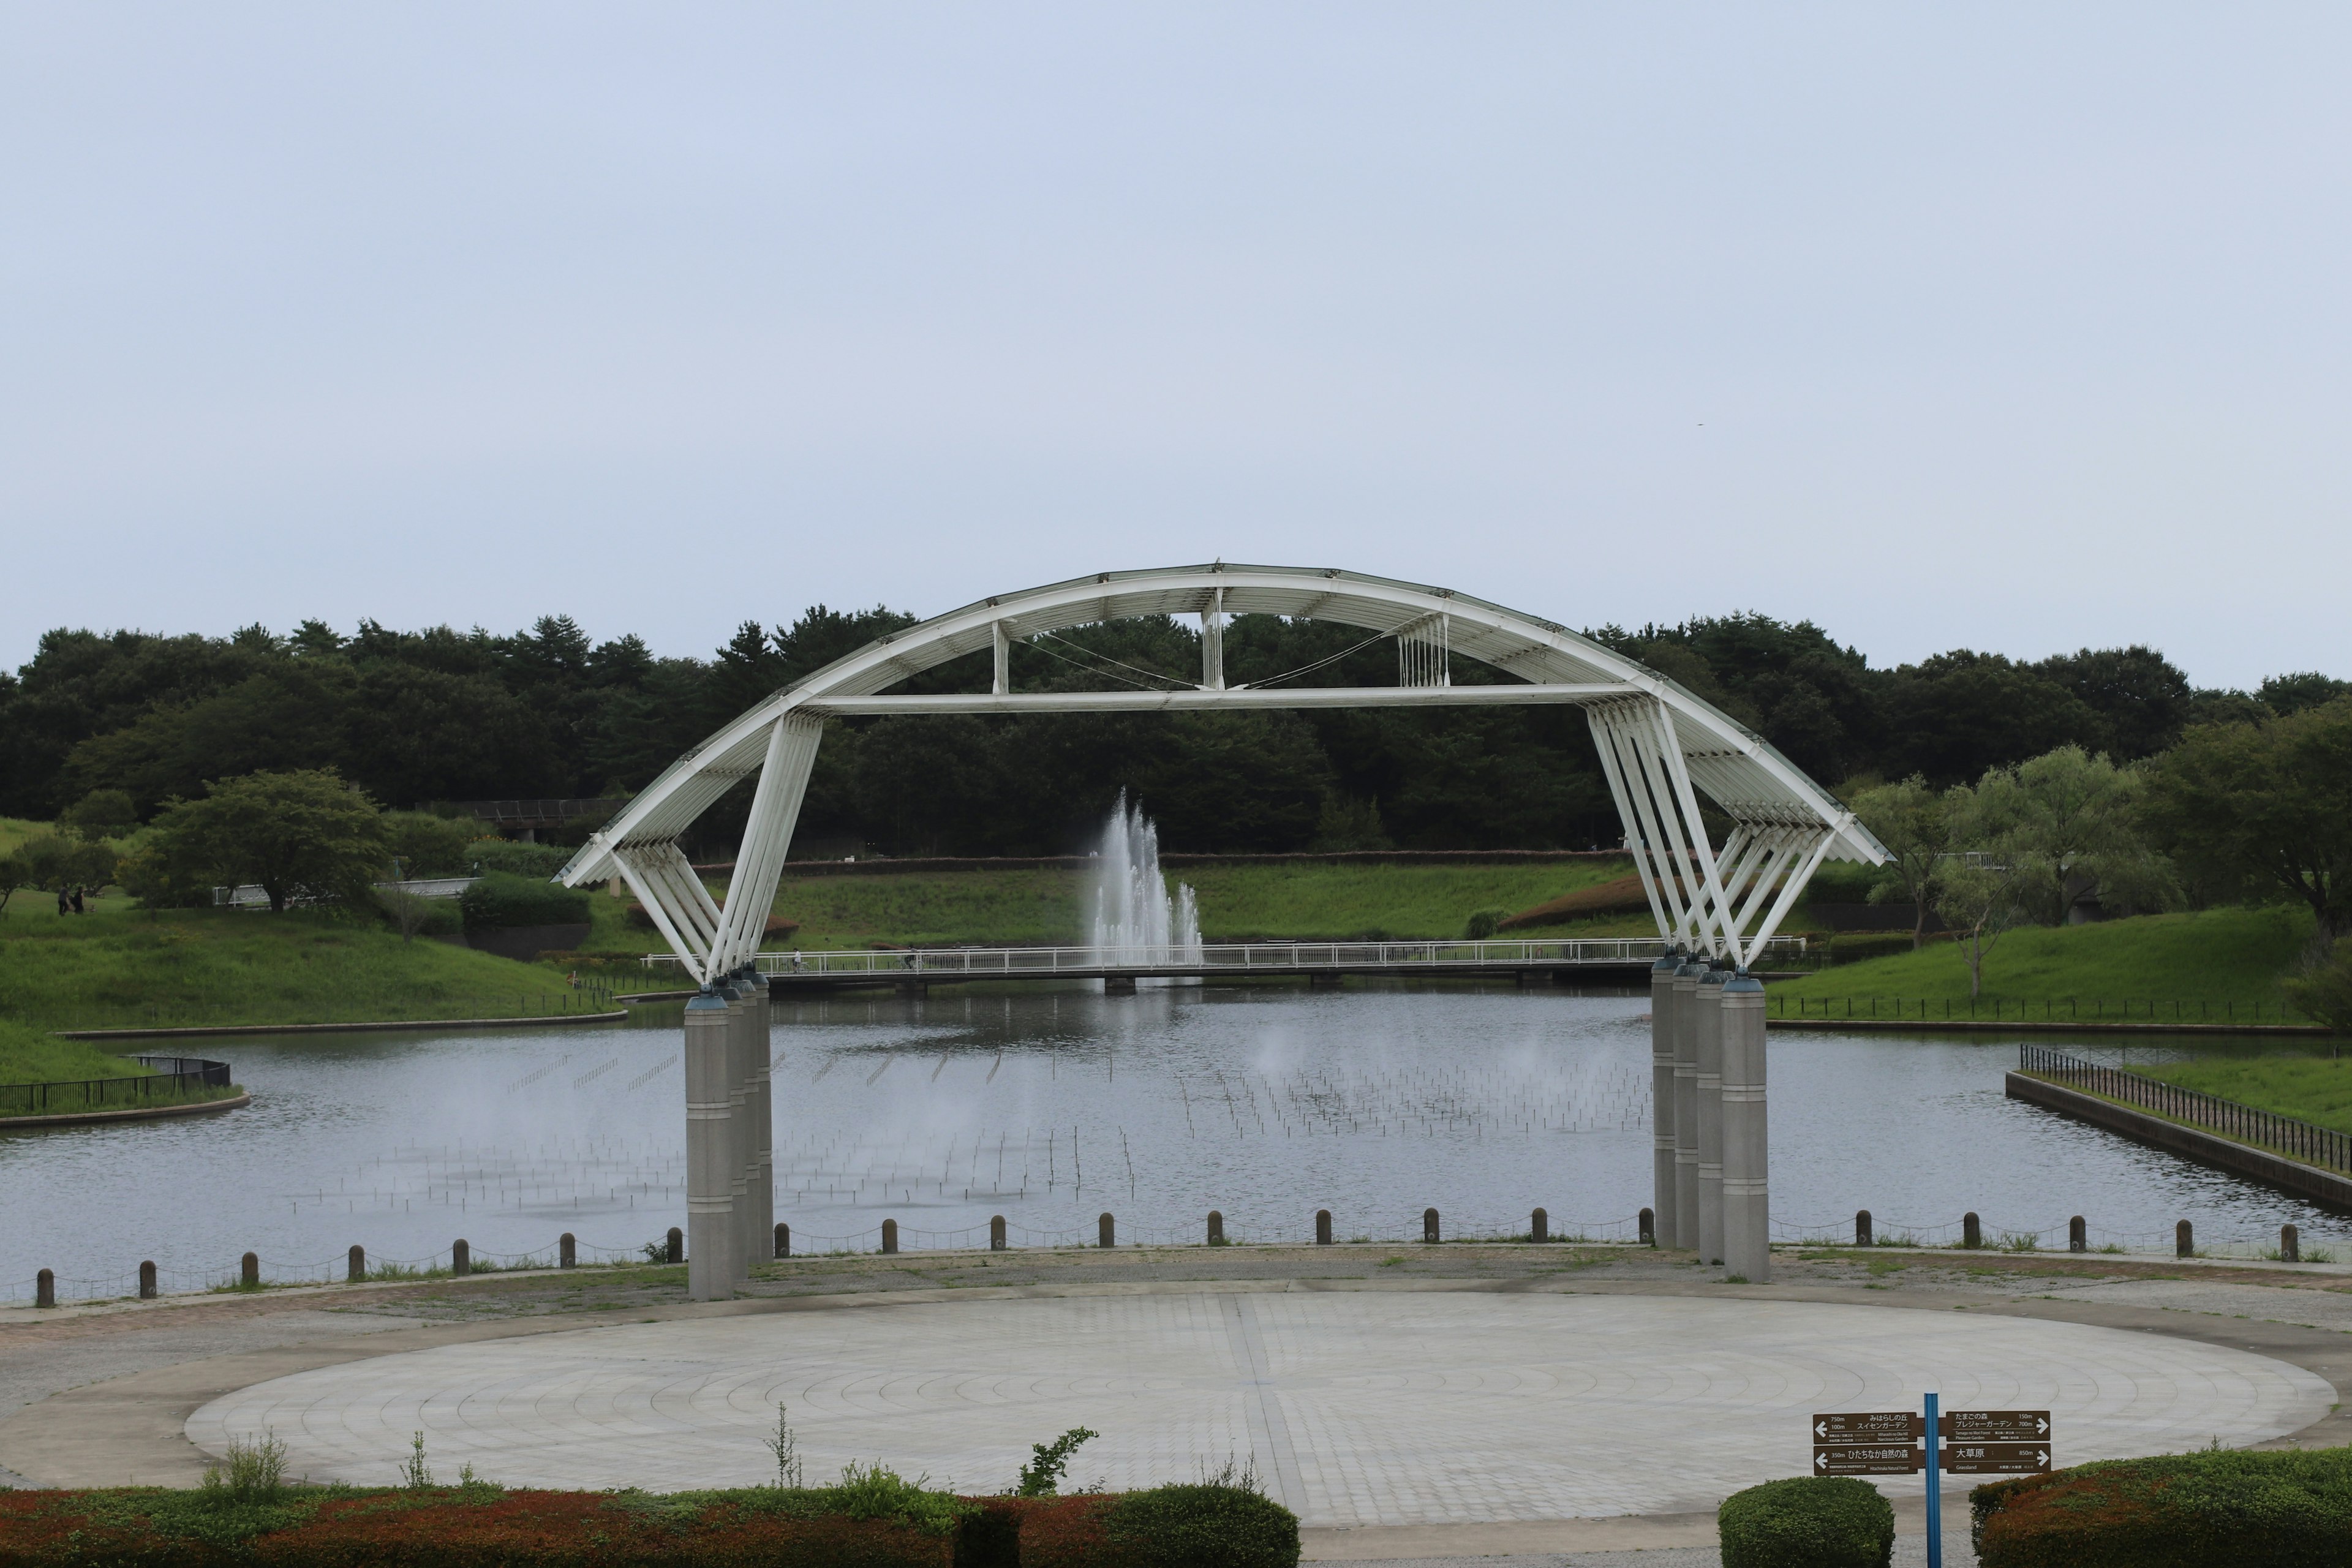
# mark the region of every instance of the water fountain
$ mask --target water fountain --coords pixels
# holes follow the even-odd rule
[[[1088,941],[1094,948],[1128,950],[1145,961],[1173,963],[1198,963],[1202,953],[1194,889],[1180,882],[1172,897],[1160,866],[1157,827],[1137,806],[1130,806],[1123,789],[1107,823],[1097,859],[1093,918]]]

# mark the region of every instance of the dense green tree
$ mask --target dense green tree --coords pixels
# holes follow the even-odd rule
[[[2302,902],[2312,910],[2322,943],[2352,933],[2352,699],[2254,722],[2196,727],[2151,768],[2147,816],[2158,838],[2207,898],[2230,898],[2250,893]]]
[[[2302,672],[2268,678],[2259,687],[2255,697],[2264,707],[2280,715],[2289,715],[2331,703],[2352,695],[2352,682],[2335,679],[2317,672]]]
[[[2086,703],[2048,675],[2000,656],[1958,649],[1894,671],[1885,688],[1886,745],[1879,759],[1879,771],[1889,776],[1923,775],[1930,784],[1950,784],[1979,777],[1987,769],[2010,766],[2063,745],[2096,740],[2099,718]]]
[[[380,811],[365,794],[328,769],[255,773],[209,784],[202,799],[172,801],[156,817],[152,831],[161,861],[182,885],[206,879],[217,885],[259,885],[275,912],[297,900],[366,900],[373,884],[389,870],[389,841]]]
[[[2126,762],[2153,755],[2175,743],[2189,718],[2193,695],[2188,678],[2154,649],[2137,644],[2125,648],[2084,649],[2040,661],[2034,670],[2067,690],[2096,716],[2094,733],[2082,739],[2088,749]]]

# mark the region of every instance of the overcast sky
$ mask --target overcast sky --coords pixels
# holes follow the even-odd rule
[[[880,602],[923,614],[1087,571],[1211,560],[1338,565],[1449,586],[1577,626],[1747,610],[1815,620],[1885,665],[1964,645],[2032,658],[2081,646],[2149,641],[2210,686],[2311,667],[2350,677],[2352,9],[2315,5],[58,5],[7,2],[0,22],[0,522],[9,584],[0,662],[19,663],[51,625],[224,632],[248,622],[519,626],[549,611],[677,653],[708,653],[742,619]]]

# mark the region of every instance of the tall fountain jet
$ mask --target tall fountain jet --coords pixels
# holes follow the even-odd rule
[[[1160,865],[1156,826],[1137,807],[1130,807],[1123,789],[1106,826],[1097,855],[1093,919],[1088,943],[1097,949],[1128,949],[1124,962],[1177,964],[1201,963],[1202,942],[1193,889],[1180,882],[1172,897]]]

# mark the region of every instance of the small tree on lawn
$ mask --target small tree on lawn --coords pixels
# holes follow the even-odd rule
[[[17,885],[58,892],[73,887],[101,888],[116,880],[119,858],[111,848],[102,843],[90,843],[52,833],[35,837],[21,845],[11,858],[16,862],[23,880]]]
[[[2161,907],[2174,896],[2169,867],[2150,849],[2142,834],[2139,811],[2146,781],[2140,773],[2068,744],[2008,770],[1990,771],[1979,787],[1979,804],[2001,823],[2001,837],[2024,871],[2019,892],[2028,910],[2044,924],[2064,924],[2075,904],[2089,894],[2118,908]]]
[[[2012,799],[1999,784],[1999,770],[1987,775],[1986,787],[1956,786],[1944,796],[1949,841],[1955,847],[1936,879],[1937,914],[1955,931],[1969,970],[1972,999],[1981,994],[1983,961],[2003,932],[2024,921],[2023,889],[2035,871],[2029,855],[2011,840]]]
[[[0,857],[0,915],[5,915],[7,904],[16,890],[37,886],[30,869],[19,855],[14,853]]]
[[[154,822],[162,857],[174,881],[259,885],[276,912],[295,900],[338,900],[360,905],[388,868],[387,840],[377,806],[364,793],[329,769],[261,773],[209,783],[205,799],[172,802]]]
[[[1937,898],[1950,844],[1950,819],[1942,796],[1916,773],[1908,779],[1863,791],[1853,801],[1854,813],[1890,852],[1892,858],[1883,869],[1886,878],[1871,889],[1873,902],[1889,901],[1899,895],[1915,906],[1914,948],[1923,943],[1925,921]]]

